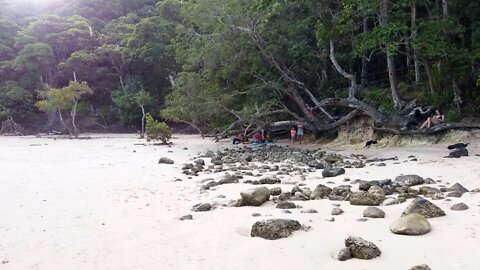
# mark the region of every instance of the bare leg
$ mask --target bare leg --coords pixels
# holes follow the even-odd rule
[[[423,129],[427,127],[428,123],[428,119],[421,125],[420,129]]]

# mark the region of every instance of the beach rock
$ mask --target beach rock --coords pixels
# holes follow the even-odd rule
[[[446,197],[454,197],[459,198],[463,196],[463,193],[462,193],[458,191],[452,191],[454,192],[450,192],[446,194]]]
[[[284,192],[279,195],[278,199],[283,201],[285,200],[289,200],[292,196],[293,195],[289,192]]]
[[[452,206],[451,205],[451,210],[456,211],[463,211],[469,209],[468,205],[467,205],[464,203],[458,203],[456,204]]]
[[[410,270],[432,270],[428,265],[424,264],[420,265],[414,266],[410,268],[408,269]]]
[[[281,194],[282,193],[282,189],[279,187],[273,187],[275,188],[271,188],[270,191],[270,195],[275,196],[277,196]]]
[[[270,219],[268,220],[259,221],[253,224],[251,231],[251,237],[259,237],[270,240],[275,240],[283,238],[288,237],[295,231],[300,230],[302,227],[298,221],[289,219]]]
[[[318,211],[314,209],[309,209],[305,210],[301,210],[301,213],[310,213],[308,214],[318,213]]]
[[[351,253],[353,258],[355,258],[367,260],[372,259],[381,255],[381,251],[379,249],[374,243],[364,240],[363,238],[350,236],[345,241],[345,246],[349,249]]]
[[[401,175],[396,177],[395,182],[396,182],[400,185],[409,186],[407,187],[424,184],[424,179],[421,177],[417,175]]]
[[[259,213],[252,213],[252,215],[251,213],[252,217],[258,217],[262,215]]]
[[[328,154],[324,156],[323,159],[327,162],[332,164],[338,162],[342,162],[343,160],[343,159],[340,155],[334,154]]]
[[[425,195],[430,194],[434,194],[442,192],[438,189],[433,187],[425,186],[421,186],[419,190],[419,194]]]
[[[353,192],[350,196],[350,204],[353,205],[379,206],[384,200],[386,196],[381,196],[369,193],[364,191],[359,191],[361,192]]]
[[[332,191],[328,197],[331,200],[342,201],[347,200],[350,196],[351,192],[350,187],[349,185],[340,185],[342,186],[334,187],[332,190]]]
[[[445,188],[441,189],[442,191],[447,192],[457,192],[462,194],[468,192],[469,192],[469,190],[465,188],[465,187],[458,183],[456,183],[449,188]]]
[[[310,197],[310,199],[314,200],[323,199],[328,197],[332,191],[332,189],[322,184],[319,184],[312,193]]]
[[[260,184],[277,184],[281,183],[281,180],[276,176],[266,176],[264,177],[259,180]]]
[[[380,186],[375,185],[373,186],[372,186],[368,189],[368,193],[381,197],[385,197],[385,192]]]
[[[334,217],[330,217],[326,219],[325,220],[325,221],[330,222],[334,222],[335,220],[335,218]]]
[[[408,235],[422,235],[428,233],[431,229],[430,223],[428,221],[425,217],[419,214],[415,213],[410,213],[412,214],[405,215],[400,218],[396,220],[391,224],[390,229],[393,233],[397,234]]]
[[[393,199],[392,199],[385,203],[386,207],[387,206],[393,205],[400,204],[406,201],[406,199],[401,197]]]
[[[459,148],[461,149],[456,149],[450,152],[448,156],[450,158],[459,158],[463,156],[468,156],[469,154],[468,155],[468,150],[465,148]]]
[[[385,212],[382,210],[376,207],[370,206],[365,209],[363,213],[363,217],[374,218],[384,218],[385,216]]]
[[[341,249],[337,257],[338,260],[340,261],[344,261],[352,258],[352,254],[350,250],[350,248],[346,247],[342,249]]]
[[[290,200],[297,201],[305,201],[310,200],[310,197],[302,192],[298,191],[299,192],[295,192],[294,196],[290,197]]]
[[[281,209],[295,209],[297,206],[292,202],[286,201],[282,201],[277,204],[276,208]]]
[[[174,164],[174,161],[166,157],[163,157],[159,159],[158,164]]]
[[[404,211],[403,210],[402,216],[407,215],[413,213],[417,213],[425,217],[426,218],[431,218],[436,217],[445,216],[445,212],[440,208],[426,199],[419,198],[415,198],[407,207]]]
[[[345,173],[345,169],[341,168],[327,168],[322,171],[322,175],[324,178],[329,177],[334,177]]]
[[[261,205],[269,199],[270,195],[270,191],[268,188],[264,187],[260,187],[258,188],[254,188],[240,193],[241,196],[243,200],[247,205],[252,206],[259,206]]]
[[[194,163],[198,166],[204,166],[205,165],[205,161],[202,159],[196,159]]]
[[[213,206],[209,203],[200,203],[198,204],[197,204],[192,207],[192,211],[197,212],[210,211],[212,207]]]
[[[183,216],[178,219],[182,221],[187,220],[192,220],[193,218],[194,217],[190,214]]]
[[[344,213],[343,209],[339,208],[340,207],[336,207],[332,209],[331,214],[332,215],[342,215],[340,214]]]

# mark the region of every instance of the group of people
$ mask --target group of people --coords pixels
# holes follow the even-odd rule
[[[295,141],[299,141],[300,145],[301,144],[304,136],[304,129],[302,125],[298,125],[297,127],[293,126],[290,131],[291,144],[294,144]]]
[[[255,132],[255,134],[252,138],[252,142],[250,142],[256,144],[265,143],[272,143],[273,141],[270,135],[270,133],[265,133],[263,129],[262,131]],[[249,141],[247,136],[244,135],[246,134],[240,133],[238,136],[234,137],[232,142],[233,144],[237,144],[248,143]]]

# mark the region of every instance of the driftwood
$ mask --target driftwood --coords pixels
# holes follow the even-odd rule
[[[441,123],[443,124],[436,125],[430,128],[419,130],[400,130],[388,128],[383,128],[379,127],[373,128],[376,132],[393,134],[398,135],[419,135],[434,134],[445,131],[453,129],[480,129],[480,125],[478,124],[453,123]]]

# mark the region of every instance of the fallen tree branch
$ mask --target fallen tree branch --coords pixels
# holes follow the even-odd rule
[[[433,134],[453,129],[480,129],[480,125],[478,124],[451,123],[443,123],[438,125],[437,125],[427,129],[417,130],[400,130],[389,128],[375,128],[373,129],[377,132],[386,133],[398,135],[418,135]]]

